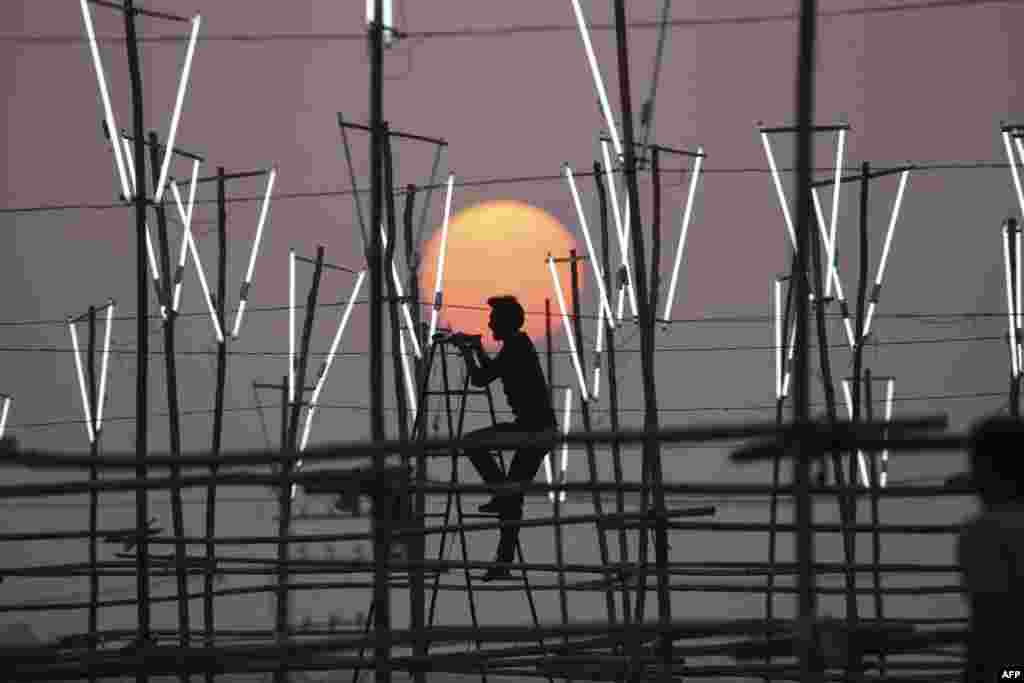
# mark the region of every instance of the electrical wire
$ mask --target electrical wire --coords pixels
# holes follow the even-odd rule
[[[895,5],[880,5],[832,10],[818,10],[819,19],[827,19],[908,13],[942,9],[1020,4],[1022,0],[919,0]],[[575,32],[578,27],[568,24],[540,24],[535,25],[492,27],[465,27],[447,30],[417,31],[402,32],[401,39],[428,40],[462,38],[500,37]],[[283,42],[334,42],[345,41],[362,42],[367,40],[366,32],[321,32],[305,33],[208,34],[199,38],[199,42],[229,42],[252,43]],[[673,19],[664,23],[671,29],[693,29],[705,27],[764,25],[796,22],[800,16],[796,11],[785,13],[693,19]],[[36,44],[53,45],[85,43],[85,38],[78,35],[38,35],[25,34],[0,36],[0,41],[21,45]],[[138,37],[140,43],[165,43],[178,44],[183,40],[180,35],[157,34]],[[664,25],[659,19],[628,22],[627,27],[634,30],[654,30]],[[589,26],[589,31],[614,31],[614,24],[596,23]],[[125,42],[123,37],[97,36],[97,42]]]
[[[0,215],[8,215],[63,211],[100,211],[133,208],[131,203],[94,203],[60,204],[53,203],[33,206],[0,208]],[[564,182],[564,174],[536,174],[522,176],[494,177],[464,180],[454,183],[455,188],[465,189],[528,183],[555,182]],[[915,174],[929,172],[1010,169],[1009,163],[992,161],[939,161],[914,164]],[[368,188],[352,190],[311,190],[273,193],[272,199],[276,201],[306,199],[345,198],[370,193]],[[772,169],[757,167],[702,168],[701,174],[770,174]],[[264,200],[264,195],[245,195],[225,198],[226,204],[260,202]],[[661,176],[684,175],[690,173],[690,168],[670,169],[660,169]],[[447,188],[446,182],[432,185],[417,186],[416,191]],[[878,168],[903,166],[908,162],[902,161],[898,163],[876,163]],[[217,204],[217,199],[197,199],[196,206]],[[593,171],[580,171],[574,175],[578,178],[593,177]],[[392,189],[392,195],[401,196],[408,191],[404,187]],[[823,173],[832,173],[836,169],[823,167],[813,170]],[[780,167],[779,172],[789,172],[796,169]],[[859,167],[849,167],[845,170],[858,171]]]

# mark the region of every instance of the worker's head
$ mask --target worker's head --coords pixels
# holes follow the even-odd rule
[[[489,326],[496,340],[502,341],[519,331],[525,321],[524,309],[514,296],[496,296],[488,299],[487,302],[491,309],[489,320]]]
[[[984,504],[997,504],[1024,499],[1024,483],[1021,479],[1020,449],[1024,442],[1024,421],[1014,417],[998,416],[988,418],[978,423],[972,428],[969,438],[969,458],[971,480]]]

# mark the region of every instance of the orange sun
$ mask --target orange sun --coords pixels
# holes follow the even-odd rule
[[[488,328],[489,308],[485,301],[493,295],[516,295],[526,312],[524,331],[536,342],[542,342],[545,335],[544,300],[551,299],[553,335],[562,332],[559,305],[546,259],[549,253],[557,259],[567,257],[576,244],[574,237],[559,221],[546,211],[515,200],[494,200],[467,207],[450,218],[442,285],[443,299],[440,321],[454,330],[474,334],[483,334],[485,347],[493,351],[497,346]],[[438,226],[423,248],[420,287],[424,299],[432,298],[442,231]],[[568,311],[572,311],[571,277],[568,263],[555,263]],[[579,283],[583,288],[582,270]]]

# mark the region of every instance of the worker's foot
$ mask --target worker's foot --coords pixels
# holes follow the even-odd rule
[[[510,578],[511,574],[511,570],[506,566],[491,566],[485,573],[482,578],[483,582],[488,582],[496,580]]]
[[[514,512],[517,506],[517,501],[515,497],[494,496],[491,500],[483,504],[478,507],[479,512],[486,514],[491,514],[504,515]]]

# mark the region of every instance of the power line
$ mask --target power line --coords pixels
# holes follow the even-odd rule
[[[907,395],[903,396],[894,395],[893,402],[910,402],[1006,398],[1006,391],[979,392]],[[687,414],[711,412],[752,412],[775,411],[776,403],[771,403],[723,406],[659,408],[659,413],[674,414]],[[86,420],[73,418],[30,423],[8,424],[8,430],[27,430],[79,425],[84,425]],[[344,410],[356,412],[369,412],[369,406],[361,404],[345,404],[317,403],[317,410]],[[280,409],[280,404],[267,404],[259,406],[240,406],[225,408],[225,413],[242,413],[262,410]],[[180,415],[190,417],[211,415],[214,409],[179,410]],[[112,416],[103,418],[106,423],[134,422],[136,416]],[[620,407],[618,412],[640,414],[646,410],[641,407]],[[466,408],[467,414],[490,415],[490,410]],[[150,412],[148,417],[159,418],[170,416],[168,412]],[[825,403],[811,403],[812,408],[826,408]],[[398,409],[385,407],[388,412],[394,412]],[[884,399],[878,398],[874,403],[882,403]],[[582,412],[578,409],[572,409],[573,414]],[[510,411],[497,410],[502,415]]]
[[[866,348],[888,346],[921,345],[1005,341],[1005,335],[987,335],[983,336],[880,339],[872,342]],[[664,353],[727,352],[752,351],[771,351],[776,349],[774,345],[751,344],[747,345],[671,346],[656,347],[654,351]],[[0,346],[0,353],[74,353],[73,347],[41,346]],[[276,358],[283,359],[288,356],[288,351],[227,351],[228,355],[234,357]],[[174,354],[184,356],[216,356],[217,350],[176,350]],[[133,356],[136,352],[133,347],[115,347],[110,349],[111,356]],[[336,353],[335,357],[364,357],[370,355],[369,349],[358,351],[341,351]],[[622,348],[615,351],[620,354],[636,354],[641,352],[637,349]],[[320,352],[310,351],[308,355],[312,358],[324,358],[329,354],[325,351]],[[832,349],[841,349],[848,348],[846,343],[837,342],[827,345]],[[556,350],[551,353],[558,355],[570,355],[570,350]],[[153,349],[149,355],[156,356],[164,355],[165,351]],[[811,344],[811,349],[818,348],[817,344]]]
[[[896,5],[828,10],[820,10],[817,15],[822,19],[897,14],[942,9],[1019,4],[1022,0],[920,0]],[[403,32],[404,38],[415,40],[497,37],[576,32],[577,26],[570,24],[540,24],[534,25],[494,27],[465,27],[447,30],[415,31]],[[310,42],[364,42],[367,38],[366,32],[319,32],[304,33],[207,34],[198,38],[199,42],[277,43]],[[797,12],[693,19],[673,19],[663,24],[673,29],[693,29],[705,27],[764,25],[795,22],[799,17]],[[25,34],[0,36],[0,41],[22,45],[61,45],[85,43],[85,37],[80,35],[42,35]],[[140,43],[162,43],[179,44],[184,40],[182,35],[156,34],[138,37]],[[658,20],[628,22],[628,29],[641,30],[659,29],[664,25]],[[589,31],[614,31],[614,24],[594,23],[589,26]],[[124,37],[98,36],[98,42],[119,43],[124,41]]]
[[[941,323],[953,324],[957,320],[966,320],[973,321],[997,318],[1005,321],[1006,312],[924,312],[880,313],[876,314],[876,319],[933,321]],[[717,324],[766,324],[773,319],[770,315],[748,315],[724,315],[674,319],[666,321],[659,321],[658,325]],[[68,322],[66,318],[44,318],[44,319],[13,321],[0,321],[0,327],[26,327],[65,326]],[[288,305],[273,305],[272,306],[250,307],[245,311],[249,314],[262,313],[283,313],[288,311]],[[457,310],[489,311],[490,307],[482,305],[446,303],[445,307]],[[189,312],[180,312],[176,314],[177,319],[194,318],[206,318],[210,313],[206,310]],[[336,302],[320,303],[317,308],[339,308],[347,305],[346,299]],[[132,322],[137,319],[133,314],[114,315],[113,322]],[[598,317],[594,314],[580,314],[580,320],[593,321]],[[543,316],[545,311],[528,310],[524,312],[528,316]],[[835,320],[841,319],[841,313],[828,313],[825,318]],[[151,322],[159,322],[163,319],[157,313],[148,317]],[[359,306],[366,305],[368,300],[357,300],[354,305]],[[433,301],[419,301],[420,306],[431,306]]]
[[[90,202],[73,204],[47,204],[34,206],[0,208],[0,215],[8,215],[66,211],[100,211],[131,208],[131,203],[104,203]],[[494,177],[454,182],[455,188],[477,188],[490,186],[548,182],[564,182],[564,174],[538,174],[524,176]],[[929,172],[1010,169],[1009,163],[992,161],[941,161],[914,164],[914,173]],[[272,193],[272,200],[284,200],[346,198],[369,193],[369,188],[354,190],[314,190]],[[704,174],[734,175],[751,174],[770,174],[772,169],[765,167],[712,167],[701,169]],[[263,195],[245,195],[225,198],[226,204],[261,202],[265,199]],[[690,169],[663,169],[659,172],[664,176],[675,174],[686,175]],[[417,191],[429,189],[446,189],[447,183],[438,184],[417,186]],[[216,199],[197,199],[195,205],[216,204]],[[593,171],[574,172],[576,178],[593,177]],[[813,169],[820,173],[834,173],[834,167]],[[900,166],[907,162],[888,164],[878,162],[877,167]],[[391,190],[396,195],[404,195],[406,190],[402,187]],[[792,172],[793,168],[778,168],[780,173]],[[848,167],[847,170],[856,171],[860,167]]]

